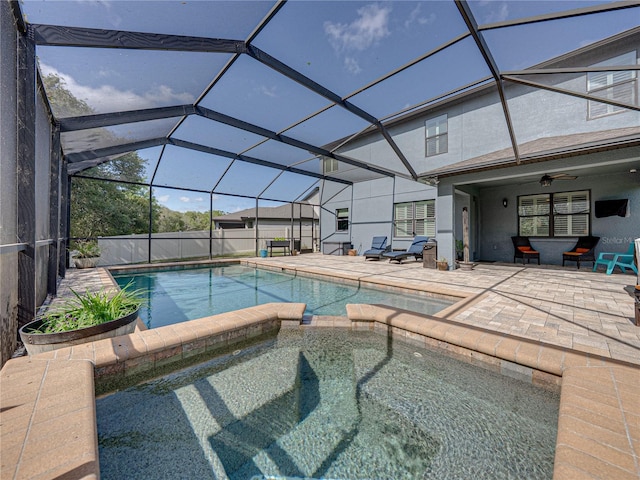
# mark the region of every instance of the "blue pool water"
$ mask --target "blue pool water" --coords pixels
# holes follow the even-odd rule
[[[451,479],[493,480],[498,479],[552,479],[559,401],[559,395],[428,350],[397,341],[376,332],[318,329],[281,329],[277,336],[210,361],[96,400],[101,479],[226,479],[233,480],[296,479],[404,480]]]
[[[131,283],[133,288],[141,289],[146,292],[147,305],[140,311],[140,318],[151,328],[157,327],[272,302],[289,302],[304,303],[308,306],[305,313],[315,315],[346,315],[345,305],[349,303],[382,304],[426,314],[433,314],[452,304],[452,301],[417,295],[408,295],[332,282],[306,277],[268,271],[235,264],[178,270],[151,271],[137,274],[114,274],[115,279],[121,287]]]

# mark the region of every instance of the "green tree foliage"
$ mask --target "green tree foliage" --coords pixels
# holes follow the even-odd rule
[[[158,231],[163,232],[190,231],[207,231],[210,227],[210,217],[209,212],[199,212],[195,211],[179,212],[171,210],[165,207],[159,207]],[[213,210],[213,217],[218,216],[225,215],[225,212],[218,210]]]
[[[140,184],[145,183],[145,161],[135,151],[120,156],[83,171],[73,177],[71,187],[71,237],[84,238],[147,233],[149,229],[149,187]],[[152,232],[167,232],[208,230],[210,221],[209,212],[177,212],[160,205],[154,197],[151,202],[153,223],[151,227]],[[55,115],[59,117],[68,117],[88,115],[95,113],[85,101],[74,96],[68,89],[63,78],[51,73],[43,78],[45,89]],[[96,131],[96,138],[111,143],[118,143],[118,139],[106,128]],[[226,213],[215,209],[213,216],[223,215]],[[93,178],[108,179],[108,181],[98,180]]]
[[[56,116],[61,118],[92,114],[95,113],[85,101],[77,98],[67,89],[64,80],[57,75],[53,74],[49,74],[43,78],[46,93]]]
[[[109,182],[86,179],[77,176],[72,178],[71,191],[71,236],[85,238],[99,235],[104,236],[139,233],[146,233],[149,228],[149,203],[148,188],[141,185]],[[81,175],[140,183],[144,182],[144,161],[136,152],[126,154],[82,172]],[[44,76],[43,82],[54,112],[58,117],[80,116],[94,113],[90,106],[83,100],[76,97],[68,90],[63,79],[55,74]],[[118,140],[106,128],[96,132],[96,136],[102,140]],[[158,208],[156,201],[151,208]]]
[[[179,212],[171,210],[165,207],[160,207],[158,212],[159,216],[158,221],[158,232],[171,232],[186,231],[186,224],[183,220],[183,215]]]
[[[98,236],[112,236],[148,232],[149,226],[149,204],[148,195],[143,195],[141,190],[149,190],[145,187],[130,188],[127,184],[124,189],[121,184],[77,177],[72,180],[71,207],[71,236],[83,238]]]

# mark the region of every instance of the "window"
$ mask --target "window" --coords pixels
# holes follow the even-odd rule
[[[325,174],[328,173],[337,172],[338,170],[338,163],[339,163],[337,159],[329,157],[324,157],[323,160],[323,171]]]
[[[584,236],[589,234],[589,224],[590,204],[588,191],[582,191],[578,192],[560,193],[553,194],[553,228],[554,236]]]
[[[572,236],[582,236],[589,235],[590,229],[590,191],[577,191],[575,192],[563,192],[551,194],[543,194],[522,196],[518,197],[518,235],[523,236],[563,237]]]
[[[435,237],[435,200],[425,200],[427,201],[410,202],[395,204],[395,220],[394,237],[412,237],[416,235],[422,235],[430,237]]]
[[[437,155],[448,151],[448,122],[447,115],[445,114],[426,121],[426,157]]]
[[[550,230],[550,194],[543,194],[541,195],[536,195],[522,196],[518,198],[519,232],[519,236],[549,236]]]
[[[630,104],[631,105],[637,105],[637,86],[636,84],[637,72],[632,70],[624,71],[589,72],[587,76],[587,93],[593,96]],[[590,100],[588,103],[588,118],[591,119],[627,110],[621,107],[606,104]],[[592,66],[625,66],[636,65],[636,52],[632,51]]]
[[[349,227],[349,209],[347,208],[336,209],[336,223],[337,221],[336,230],[339,231],[348,231]]]

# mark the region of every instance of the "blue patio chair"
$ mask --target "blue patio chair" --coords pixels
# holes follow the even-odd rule
[[[595,262],[592,270],[595,272],[598,264],[606,265],[606,274],[610,275],[617,265],[625,274],[627,267],[637,274],[639,273],[634,261],[634,244],[631,243],[626,253],[601,252]]]
[[[383,254],[383,257],[388,258],[390,262],[395,262],[402,263],[403,259],[413,256],[417,260],[422,259],[423,255],[423,249],[429,238],[425,236],[415,236],[410,247],[406,251],[402,251],[388,252]]]
[[[365,261],[368,259],[372,259],[381,260],[383,253],[390,251],[391,247],[390,245],[387,245],[387,236],[374,236],[372,240],[371,248],[363,253],[364,258],[365,256]]]

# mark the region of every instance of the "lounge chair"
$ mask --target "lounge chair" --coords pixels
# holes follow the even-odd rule
[[[579,270],[581,262],[589,261],[594,262],[595,267],[595,248],[599,241],[600,237],[592,236],[579,237],[578,241],[571,251],[563,252],[563,261],[562,265],[565,266],[565,261],[573,261],[577,262],[577,267]]]
[[[529,237],[517,236],[511,236],[514,247],[514,264],[517,258],[521,258],[524,266],[525,262],[525,258],[529,264],[531,259],[537,259],[538,266],[540,263],[540,254],[538,251],[534,250],[530,243]]]
[[[390,245],[387,245],[387,236],[374,236],[372,240],[371,248],[363,253],[364,258],[365,256],[365,261],[368,259],[373,259],[380,260],[383,253],[390,251],[391,247]]]
[[[626,253],[601,252],[594,263],[593,270],[595,272],[599,264],[606,265],[606,274],[610,275],[617,265],[625,274],[627,267],[637,274],[638,274],[638,270],[634,262],[634,250],[635,248],[634,243],[631,243]]]
[[[389,258],[389,262],[395,262],[402,263],[402,260],[412,256],[417,260],[422,259],[424,245],[428,242],[428,237],[424,236],[415,236],[409,248],[405,251],[397,251],[387,252],[383,254],[383,258]]]

